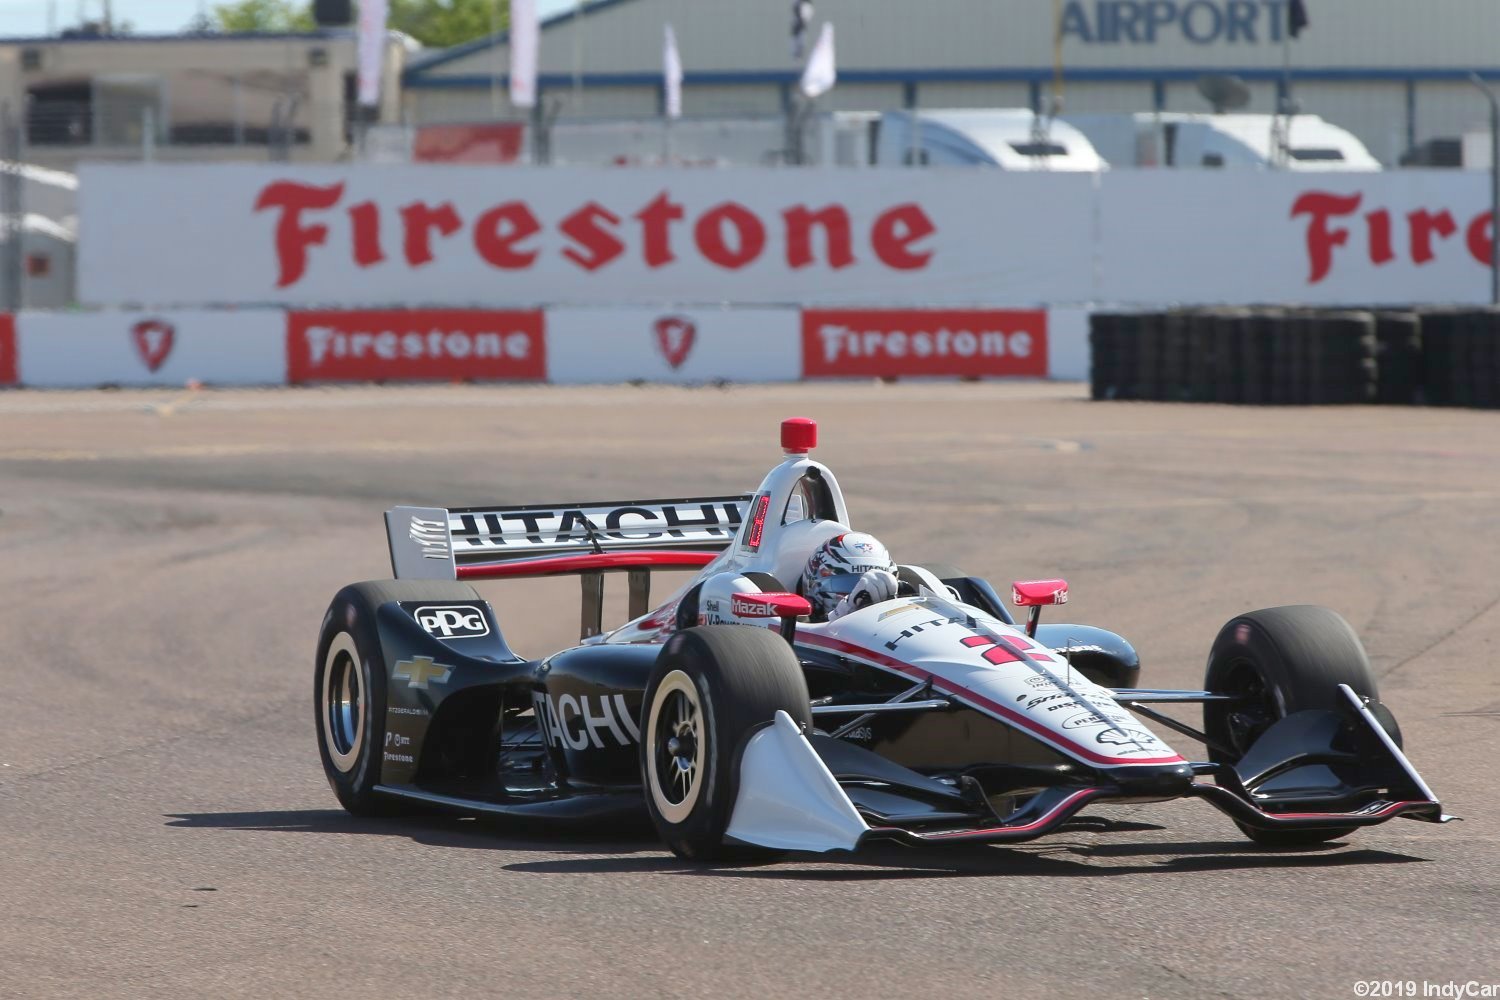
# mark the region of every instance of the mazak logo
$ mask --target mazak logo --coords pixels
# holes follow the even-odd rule
[[[734,596],[731,603],[731,611],[735,616],[744,617],[775,617],[775,611],[768,603]]]
[[[431,657],[417,656],[410,660],[397,661],[393,671],[393,679],[407,679],[409,688],[428,690],[430,683],[445,683],[452,674],[453,668],[436,662]]]
[[[169,322],[159,319],[151,319],[138,322],[131,327],[131,334],[137,353],[149,371],[153,373],[159,370],[172,351],[175,341],[175,327]]]
[[[1047,372],[1046,312],[1041,310],[807,310],[803,312],[803,376],[865,376],[886,378],[905,376],[1044,376]]]
[[[653,326],[657,348],[672,370],[677,370],[685,363],[696,341],[696,325],[692,320],[679,316],[668,316],[657,319]]]
[[[409,539],[422,548],[423,559],[449,559],[449,537],[446,523],[438,519],[425,519],[412,515],[409,527]]]
[[[413,612],[414,617],[424,630],[430,634],[444,638],[470,638],[490,635],[488,623],[481,609],[472,605],[422,606]]]

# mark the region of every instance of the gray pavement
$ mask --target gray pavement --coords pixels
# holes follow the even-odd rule
[[[0,997],[773,996],[1348,997],[1360,979],[1500,984],[1500,836],[1495,774],[1500,742],[1500,413],[1413,409],[1256,409],[1087,402],[1078,386],[931,383],[714,389],[453,387],[199,392],[0,393],[0,706]],[[903,561],[948,561],[999,581],[1059,574],[1071,582],[1070,618],[1119,629],[1138,644],[1147,684],[1197,686],[1213,633],[1236,612],[1283,603],[1326,603],[1360,631],[1415,762],[1462,824],[1389,823],[1317,851],[1253,851],[1224,817],[1202,803],[1097,808],[1059,834],[1023,847],[880,851],[853,859],[804,856],[753,868],[689,868],[643,837],[548,838],[461,819],[366,822],[341,813],[321,773],[312,726],[311,655],[325,604],[341,583],[389,575],[379,512],[395,502],[470,504],[750,489],[777,456],[776,423],[796,413],[822,421],[821,457],[839,474],[857,524],[880,535]],[[576,584],[552,580],[485,587],[514,646],[532,655],[569,642],[576,622]]]

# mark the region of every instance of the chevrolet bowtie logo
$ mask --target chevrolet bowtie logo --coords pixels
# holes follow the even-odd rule
[[[444,683],[450,678],[453,668],[435,662],[431,657],[419,656],[411,660],[398,661],[393,672],[393,679],[408,679],[408,688],[428,689],[429,682]]]

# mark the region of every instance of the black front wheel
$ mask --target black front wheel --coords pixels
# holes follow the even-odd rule
[[[425,600],[473,603],[479,596],[468,584],[439,581],[390,581],[361,582],[344,587],[334,598],[322,624],[314,667],[314,695],[319,752],[327,778],[342,807],[357,816],[402,814],[414,811],[409,805],[378,795],[385,731],[387,676],[375,615],[379,606],[394,601]]]
[[[1211,648],[1204,689],[1237,697],[1236,703],[1205,702],[1205,733],[1210,739],[1210,759],[1217,763],[1236,764],[1272,724],[1291,713],[1312,709],[1336,710],[1340,705],[1339,684],[1346,684],[1357,694],[1377,703],[1377,687],[1364,648],[1351,626],[1331,609],[1306,605],[1265,609],[1237,616],[1222,628]],[[1307,846],[1342,837],[1358,828],[1346,826],[1290,830],[1262,830],[1239,824],[1248,837],[1260,844],[1277,847]]]
[[[768,853],[724,843],[738,791],[738,764],[747,740],[759,729],[773,721],[776,711],[784,711],[807,731],[811,728],[810,700],[800,664],[787,643],[771,630],[741,625],[710,625],[690,628],[673,636],[662,650],[644,693],[640,763],[648,811],[663,841],[679,857],[699,861],[744,859]]]

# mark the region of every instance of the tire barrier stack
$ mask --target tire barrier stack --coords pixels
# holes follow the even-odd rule
[[[1215,308],[1146,313],[1094,313],[1090,327],[1092,397],[1102,399],[1289,405],[1367,404],[1500,407],[1500,311],[1451,309],[1379,311],[1260,308]]]

